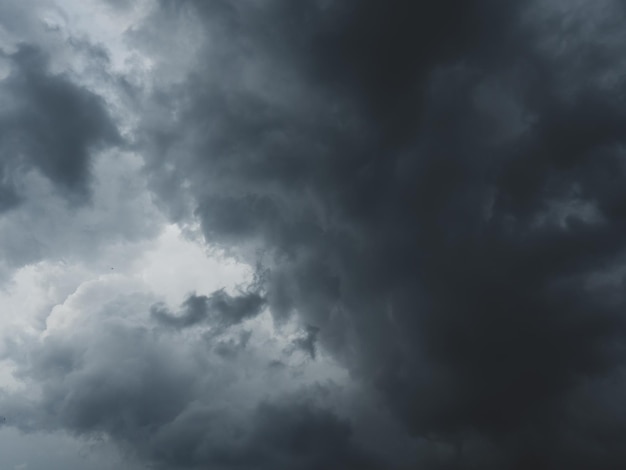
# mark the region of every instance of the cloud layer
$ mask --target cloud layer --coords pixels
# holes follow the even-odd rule
[[[122,163],[141,158],[126,184],[135,203],[111,219],[120,224],[77,246],[133,245],[145,251],[167,219],[181,226],[189,243],[200,240],[211,253],[230,256],[255,272],[248,280],[200,291],[193,285],[175,290],[180,306],[137,281],[128,261],[120,274],[85,281],[46,314],[41,330],[6,340],[4,356],[13,363],[15,377],[39,392],[25,397],[6,392],[2,398],[15,426],[28,432],[65,430],[78,437],[106,436],[140,462],[166,469],[471,468],[620,468],[626,464],[624,395],[624,266],[626,207],[623,82],[624,6],[620,1],[413,1],[333,0],[244,2],[157,0],[123,36],[135,62],[115,72],[103,58],[93,77],[52,72],[45,63],[59,53],[27,44],[6,55],[12,69],[0,86],[10,103],[0,120],[2,217],[32,214],[16,180],[34,170],[61,200],[83,207],[127,207],[118,198],[99,205],[98,182],[117,165],[97,156],[118,152]],[[57,248],[11,260],[10,269],[56,256],[64,250]],[[129,2],[107,1],[109,14],[131,15]],[[106,52],[106,43],[81,50]]]

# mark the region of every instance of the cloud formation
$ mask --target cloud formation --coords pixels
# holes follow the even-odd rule
[[[624,215],[624,108],[618,97],[623,84],[618,66],[622,51],[616,26],[624,16],[620,2],[570,4],[529,2],[308,2],[305,6],[277,0],[260,6],[210,2],[163,3],[164,13],[179,18],[193,10],[206,27],[206,41],[184,86],[169,88],[167,105],[176,109],[178,134],[153,154],[155,189],[176,204],[171,187],[186,185],[207,240],[237,247],[246,259],[263,264],[269,306],[278,321],[293,314],[319,330],[318,341],[350,370],[381,392],[410,434],[462,443],[483,439],[491,444],[483,457],[501,468],[596,466],[610,469],[624,458],[610,439],[587,435],[588,424],[573,419],[572,409],[601,402],[599,395],[580,395],[579,388],[619,373],[623,364],[624,305],[621,292]],[[472,466],[471,451],[463,451],[455,465]],[[175,154],[179,163],[166,174],[159,169]]]
[[[12,69],[8,77],[3,80],[1,94],[4,105],[0,125],[0,143],[4,157],[0,171],[3,176],[1,204],[5,210],[14,206],[20,198],[18,187],[23,183],[24,174],[34,168],[41,172],[62,192],[83,201],[88,195],[90,174],[90,156],[98,147],[109,146],[121,142],[121,138],[109,112],[101,97],[72,82],[66,77],[51,74],[47,69],[45,53],[36,47],[25,45],[9,56]]]
[[[161,305],[156,305],[151,308],[151,315],[164,325],[179,328],[190,327],[203,322],[209,322],[212,326],[220,328],[229,327],[240,323],[246,319],[255,317],[259,314],[264,303],[264,299],[259,294],[254,292],[233,297],[223,290],[219,290],[208,296],[191,295],[182,303],[182,312],[175,316]]]
[[[181,338],[174,330],[157,328],[147,309],[153,298],[145,295],[121,293],[132,288],[120,288],[121,280],[102,280],[83,287],[62,305],[56,307],[47,319],[47,328],[40,340],[24,339],[8,343],[5,355],[14,360],[17,367],[15,375],[23,380],[29,391],[18,395],[3,393],[0,397],[8,422],[26,432],[64,430],[84,439],[110,436],[135,459],[164,468],[246,468],[313,469],[332,464],[367,468],[371,461],[353,440],[351,425],[320,398],[331,396],[332,382],[323,385],[306,377],[289,377],[296,366],[286,357],[285,369],[271,371],[270,358],[282,356],[279,345],[273,347],[258,329],[239,343],[237,353],[224,355],[224,347],[232,330],[206,336],[192,332]],[[217,306],[225,293],[219,291],[212,296]],[[184,304],[191,307],[200,297],[191,297]],[[116,298],[101,303],[101,299],[117,292]],[[225,329],[236,324],[230,319]]]
[[[180,287],[173,267],[170,276],[180,308],[157,289],[130,282],[126,264],[117,278],[102,276],[84,282],[45,315],[42,328],[5,339],[4,353],[17,379],[38,392],[30,396],[3,391],[0,398],[8,423],[25,431],[67,431],[79,438],[105,436],[142,463],[165,469],[219,469],[418,468],[433,469],[620,468],[626,465],[624,405],[625,328],[624,267],[626,218],[624,69],[624,6],[622,1],[373,0],[155,1],[124,35],[136,63],[122,71],[104,97],[79,83],[89,78],[52,73],[42,52],[24,46],[5,56],[13,68],[1,84],[10,104],[0,121],[2,215],[21,213],[28,220],[38,205],[23,203],[15,175],[33,168],[63,198],[94,196],[96,214],[109,205],[126,208],[110,218],[97,244],[77,243],[77,248],[149,242],[167,218],[181,227],[185,236],[251,267],[254,279],[233,289]],[[120,142],[120,116],[124,116],[126,151],[142,161],[129,174],[133,205],[97,191],[107,174],[121,181],[115,162],[91,156],[98,146],[111,152]],[[60,241],[38,257],[15,257],[14,265],[63,253]],[[122,16],[133,9],[125,2],[107,0],[108,10]],[[124,112],[109,112],[115,101]]]

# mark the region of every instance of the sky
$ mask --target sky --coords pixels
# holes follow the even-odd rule
[[[626,3],[613,0],[0,0],[0,468],[10,470],[330,470],[626,469],[626,126]]]

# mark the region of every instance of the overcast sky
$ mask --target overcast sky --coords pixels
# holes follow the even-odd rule
[[[319,470],[619,469],[626,464],[626,3],[613,0],[0,0],[0,468],[10,470]]]

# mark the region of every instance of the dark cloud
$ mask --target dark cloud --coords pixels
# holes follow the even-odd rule
[[[184,2],[199,11],[209,39],[183,89],[166,89],[159,98],[177,111],[178,122],[147,121],[161,137],[150,152],[155,189],[174,207],[182,200],[183,186],[189,189],[208,242],[234,246],[251,261],[260,263],[269,305],[278,321],[295,312],[303,323],[319,326],[318,342],[354,373],[380,391],[408,433],[455,444],[458,469],[492,462],[495,468],[581,468],[593,461],[594,468],[618,468],[626,462],[614,443],[622,436],[623,415],[600,410],[604,393],[618,393],[619,384],[579,391],[618,372],[624,363],[623,262],[626,222],[623,79],[619,59],[624,52],[615,28],[604,30],[591,23],[589,12],[608,8],[612,22],[623,24],[623,4],[611,1],[556,8],[536,2],[463,1],[311,2],[303,5],[277,0],[262,5],[234,5],[228,2]],[[169,15],[182,14],[168,2],[163,3]],[[175,157],[177,166],[163,171],[163,163]]]
[[[151,308],[151,315],[164,325],[180,328],[190,327],[201,323],[208,322],[214,327],[224,328],[238,324],[247,319],[255,317],[260,313],[265,301],[262,296],[255,292],[242,294],[234,297],[222,290],[218,290],[209,296],[190,295],[182,304],[182,311],[176,315],[172,314],[166,307],[157,304]]]
[[[107,90],[127,105],[124,128],[139,116],[132,149],[145,158],[145,164],[105,160],[94,183],[105,202],[76,217],[65,210],[65,200],[82,202],[90,197],[92,154],[122,140],[104,99],[77,82],[88,78],[55,72],[52,59],[65,47],[96,65],[83,73],[101,73],[107,66],[107,51],[80,39],[60,40],[70,14],[14,15],[35,45],[48,37],[34,26],[44,18],[55,47],[20,46],[1,56],[9,72],[0,84],[0,208],[3,224],[2,251],[12,267],[70,252],[87,261],[105,239],[112,245],[151,235],[157,223],[143,185],[122,184],[122,174],[145,171],[160,202],[174,221],[198,225],[207,243],[257,267],[250,290],[188,296],[176,313],[149,297],[120,295],[124,281],[108,285],[114,274],[84,283],[65,302],[37,319],[42,335],[26,329],[3,344],[2,358],[11,359],[14,375],[31,393],[0,392],[3,424],[27,432],[64,430],[82,438],[106,437],[156,469],[483,468],[504,469],[625,468],[626,452],[624,289],[626,242],[626,107],[624,103],[624,4],[617,0],[548,1],[454,0],[336,0],[237,2],[218,0],[160,0],[140,27],[129,28],[128,43],[147,49],[149,68],[137,57],[130,73]],[[127,0],[105,0],[119,15],[132,10]],[[30,244],[21,227],[41,229]],[[40,181],[40,191],[24,189],[25,181]],[[280,328],[294,327],[295,336],[279,336]],[[266,308],[275,319],[272,327],[261,314]],[[18,11],[7,2],[0,10]]]
[[[232,358],[237,356],[241,351],[245,349],[252,335],[252,331],[247,330],[240,333],[237,339],[231,339],[220,341],[213,349],[215,353],[221,356],[226,359]],[[208,338],[208,340],[211,340],[210,334]]]
[[[328,468],[332,467],[355,468],[376,468],[373,461],[367,459],[364,452],[355,448],[351,440],[351,429],[348,423],[342,421],[331,413],[308,403],[295,402],[285,406],[278,406],[274,404],[262,404],[257,411],[257,423],[252,433],[259,452],[266,453],[270,450],[276,452],[275,458],[279,467],[290,468]]]
[[[66,76],[49,72],[46,54],[34,46],[21,45],[16,52],[8,56],[12,68],[9,76],[3,80],[0,90],[2,95],[3,107],[0,117],[0,150],[2,154],[0,172],[2,176],[0,205],[6,209],[16,205],[20,198],[22,176],[31,169],[37,169],[51,181],[61,193],[75,201],[85,200],[89,193],[90,155],[95,149],[120,143],[120,136],[102,98],[82,86],[75,84]]]
[[[199,468],[203,465],[209,465],[213,468],[274,469],[361,468],[377,468],[361,449],[355,447],[350,426],[332,413],[305,401],[289,399],[280,404],[262,403],[253,412],[246,423],[238,423],[231,418],[200,410],[183,416],[158,438],[168,439],[175,444],[158,450],[157,456],[165,463],[191,468]]]

